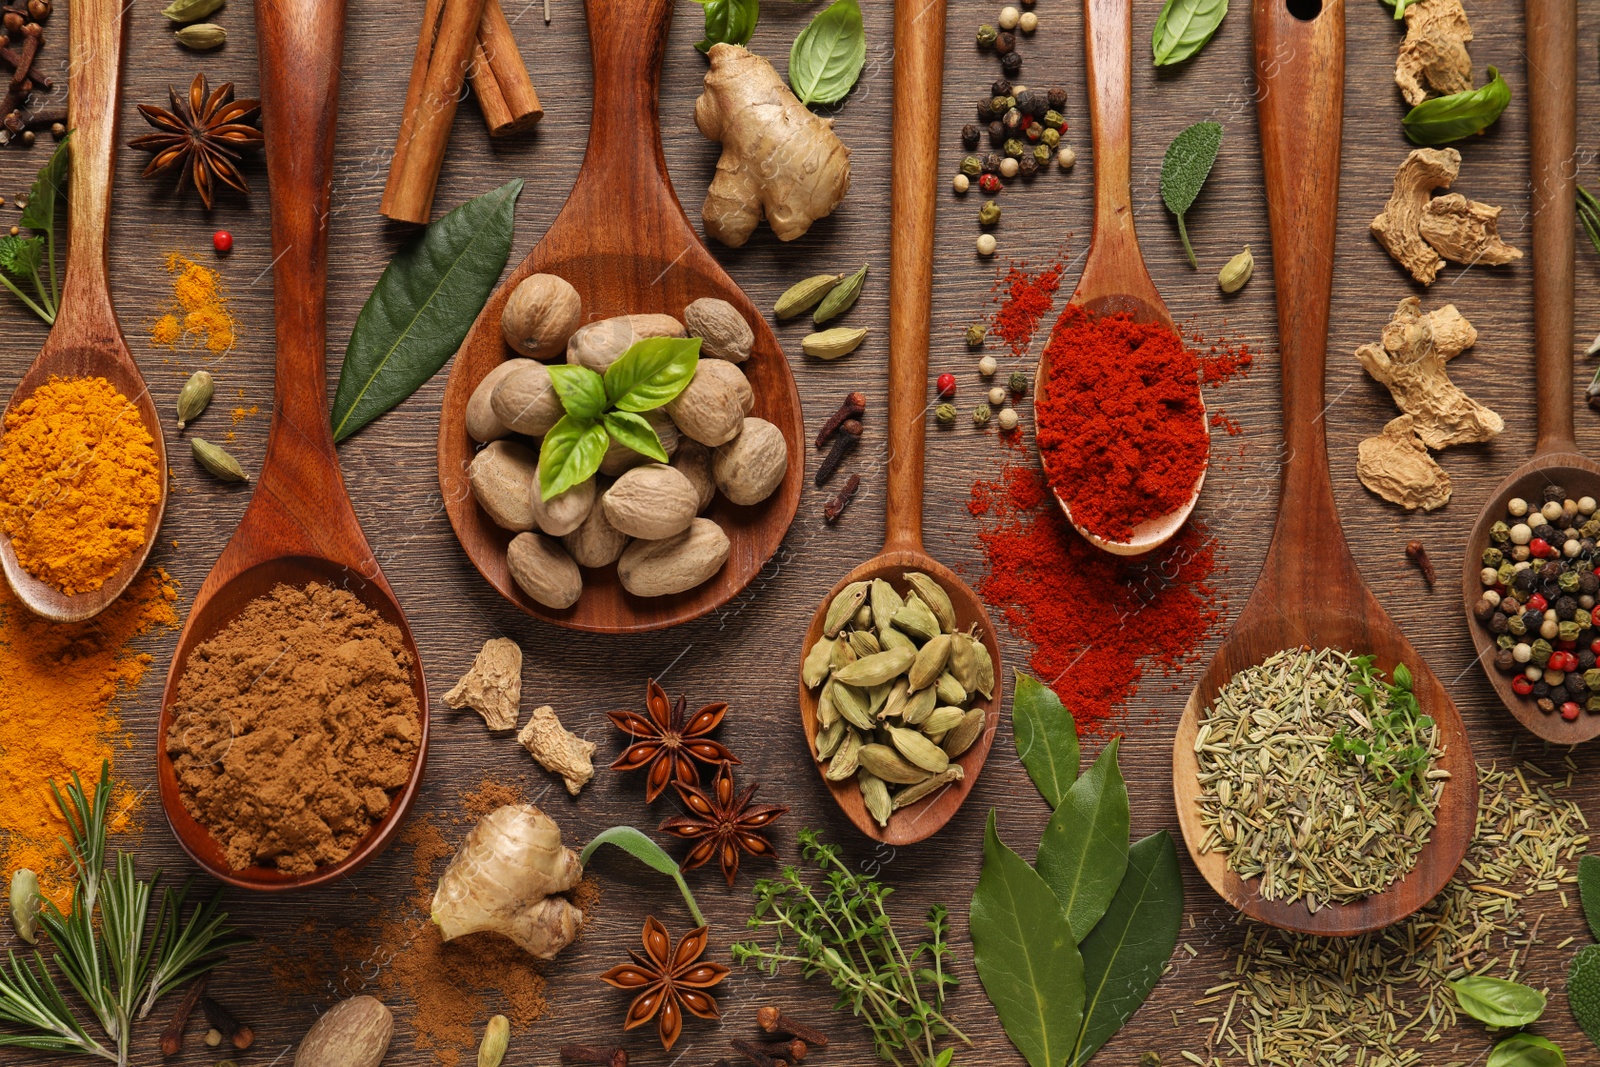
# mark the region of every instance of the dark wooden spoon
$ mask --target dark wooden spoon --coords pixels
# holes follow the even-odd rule
[[[230,885],[266,892],[304,888],[347,876],[380,852],[396,834],[415,797],[424,770],[428,733],[428,701],[421,661],[407,621],[364,536],[345,491],[330,428],[325,381],[325,309],[329,212],[345,0],[256,0],[263,124],[271,205],[276,339],[276,389],[266,458],[247,511],[195,599],[170,667],[159,725],[158,786],[164,812],[181,846],[208,874]],[[412,771],[384,817],[344,860],[299,877],[261,866],[232,870],[215,838],[185,810],[166,743],[179,682],[194,647],[214,636],[249,604],[280,584],[302,586],[314,582],[346,588],[400,629],[412,663],[412,686],[421,710],[421,741]]]
[[[795,517],[804,476],[804,429],[800,400],[789,365],[762,314],[709,254],[678,202],[666,170],[657,111],[659,74],[672,15],[672,0],[587,0],[586,10],[594,72],[593,115],[586,154],[570,197],[548,232],[487,303],[456,356],[443,399],[438,446],[439,479],[446,508],[462,548],[485,579],[509,601],[530,614],[568,628],[605,633],[639,632],[674,626],[711,612],[744,591],[773,555]],[[756,394],[753,414],[778,426],[788,443],[788,466],[784,481],[770,498],[754,506],[735,506],[719,495],[706,516],[720,524],[731,540],[731,555],[722,570],[698,587],[674,596],[640,598],[624,591],[613,567],[584,571],[583,594],[570,609],[550,609],[524,594],[509,574],[505,549],[514,535],[496,525],[474,500],[465,473],[477,446],[464,427],[465,406],[477,384],[499,363],[515,355],[502,338],[500,313],[516,285],[532,273],[553,273],[569,281],[581,295],[585,322],[629,313],[664,313],[681,318],[684,307],[699,297],[717,297],[734,304],[756,332],[751,357],[741,365]]]
[[[1173,778],[1177,812],[1193,862],[1223,899],[1250,917],[1288,930],[1323,935],[1352,935],[1383,927],[1405,918],[1433,899],[1455,872],[1475,831],[1478,790],[1470,743],[1457,711],[1442,685],[1367,588],[1348,550],[1332,493],[1323,423],[1326,347],[1334,260],[1344,72],[1344,5],[1334,0],[1254,0],[1253,16],[1258,106],[1279,320],[1286,462],[1282,472],[1279,515],[1259,580],[1237,623],[1190,696],[1174,742]],[[1304,645],[1371,654],[1386,674],[1403,662],[1411,672],[1420,707],[1438,722],[1444,751],[1440,766],[1452,775],[1443,788],[1431,837],[1410,874],[1382,893],[1310,913],[1303,902],[1267,901],[1232,871],[1219,851],[1201,854],[1195,741],[1197,731],[1216,694],[1237,671],[1260,663],[1275,651]]]
[[[98,589],[69,596],[34,577],[19,564],[10,538],[0,532],[0,564],[16,597],[37,614],[63,623],[91,618],[120,596],[142,567],[154,545],[167,501],[167,460],[159,415],[122,335],[109,292],[107,261],[120,80],[128,6],[115,0],[77,0],[70,11],[69,126],[73,130],[67,197],[69,222],[64,286],[55,323],[43,348],[13,393],[7,411],[28,398],[53,375],[68,378],[103,377],[135,406],[153,441],[159,463],[160,496],[147,518],[143,545]]]
[[[1562,485],[1569,497],[1600,496],[1600,465],[1579,453],[1574,437],[1573,390],[1575,215],[1576,175],[1570,164],[1576,152],[1576,10],[1571,0],[1529,0],[1526,7],[1533,228],[1534,329],[1537,441],[1534,456],[1510,473],[1490,494],[1468,540],[1464,558],[1463,590],[1467,625],[1486,676],[1505,707],[1532,732],[1548,741],[1565,745],[1581,743],[1600,735],[1600,714],[1584,713],[1569,723],[1557,713],[1543,714],[1531,698],[1517,695],[1511,688],[1512,675],[1504,675],[1492,665],[1496,649],[1493,635],[1471,614],[1483,591],[1479,573],[1492,525],[1507,516],[1507,503],[1517,496],[1539,505],[1545,486]]]
[[[949,593],[961,631],[977,624],[996,670],[994,698],[972,704],[987,710],[987,725],[976,743],[955,762],[963,768],[965,778],[893,814],[886,827],[880,827],[866,810],[856,781],[825,782],[839,806],[864,835],[892,845],[911,844],[931,836],[950,820],[972,789],[990,749],[1004,696],[1000,649],[981,599],[952,571],[928,555],[921,540],[927,384],[940,113],[946,10],[946,0],[895,0],[894,112],[899,118],[892,171],[890,289],[897,295],[890,308],[886,542],[883,551],[847,574],[818,606],[804,639],[801,660],[822,634],[828,605],[850,583],[881,578],[905,592],[904,572],[916,570],[928,574]],[[813,753],[818,730],[816,694],[799,682],[800,710],[809,748]]]
[[[1131,194],[1131,108],[1132,4],[1127,0],[1084,0],[1086,70],[1093,153],[1095,211],[1091,242],[1082,274],[1070,302],[1095,316],[1126,313],[1139,323],[1156,323],[1173,330],[1174,323],[1149,274],[1138,245]],[[1155,550],[1172,538],[1191,514],[1206,476],[1203,467],[1185,504],[1173,512],[1147,519],[1135,527],[1128,542],[1107,540],[1073,520],[1074,527],[1095,546],[1117,555],[1138,555]],[[1044,397],[1049,374],[1048,343],[1036,369],[1035,397]],[[1056,499],[1069,520],[1073,518],[1068,504],[1056,493]],[[1209,433],[1204,416],[1201,425]]]

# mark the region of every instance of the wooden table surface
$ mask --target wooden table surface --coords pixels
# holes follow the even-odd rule
[[[1027,852],[1049,815],[1015,758],[1008,716],[971,800],[939,837],[913,848],[875,851],[836,813],[809,763],[796,715],[797,645],[819,596],[880,544],[887,306],[893,32],[887,2],[866,6],[868,66],[836,125],[852,152],[853,187],[838,212],[786,247],[763,226],[744,250],[713,250],[760,307],[803,275],[873,266],[852,323],[874,329],[854,356],[829,365],[800,356],[801,324],[781,326],[812,429],[853,388],[873,403],[861,453],[849,463],[864,476],[862,494],[837,529],[821,522],[823,493],[807,487],[798,518],[777,558],[746,596],[694,624],[643,637],[611,638],[565,632],[515,612],[481,581],[457,546],[440,501],[433,453],[443,375],[340,449],[355,507],[415,630],[434,700],[434,740],[419,812],[433,812],[450,835],[460,796],[490,776],[524,783],[576,843],[618,822],[652,828],[668,805],[646,810],[639,782],[602,769],[620,746],[602,711],[639,705],[647,675],[696,702],[730,701],[723,737],[762,781],[762,799],[791,806],[775,836],[785,859],[796,859],[796,830],[814,825],[898,888],[896,916],[909,929],[932,901],[951,906],[963,982],[951,1009],[977,1046],[957,1062],[1019,1064],[972,972],[964,912],[979,870],[984,813],[997,806],[1007,839]],[[1481,761],[1541,756],[1541,746],[1497,706],[1475,663],[1454,583],[1465,536],[1487,491],[1534,446],[1529,260],[1501,269],[1447,268],[1424,294],[1367,234],[1407,150],[1392,66],[1401,32],[1379,0],[1348,4],[1348,88],[1340,219],[1326,418],[1340,514],[1364,576],[1455,696]],[[1185,68],[1153,71],[1146,45],[1160,4],[1141,0],[1135,8],[1135,205],[1148,264],[1177,321],[1203,335],[1247,341],[1261,356],[1251,377],[1207,396],[1243,425],[1242,437],[1220,439],[1198,512],[1224,544],[1220,582],[1232,617],[1242,605],[1262,559],[1276,507],[1279,418],[1272,273],[1253,107],[1248,3],[1238,2],[1214,41]],[[220,398],[194,431],[220,438],[230,405],[261,405],[230,447],[248,469],[260,467],[272,390],[272,295],[264,164],[246,163],[252,198],[224,194],[213,212],[139,175],[145,156],[125,149],[119,157],[112,244],[114,297],[131,345],[165,413],[189,371],[209,364]],[[1039,32],[1023,42],[1023,83],[1066,85],[1077,169],[1007,188],[996,260],[974,255],[978,194],[941,199],[931,372],[956,371],[964,413],[983,393],[962,330],[983,308],[1008,257],[1040,263],[1065,253],[1073,279],[1087,243],[1094,160],[1087,144],[1080,8],[1069,0],[1038,0]],[[1352,350],[1378,337],[1396,302],[1416,293],[1429,309],[1453,301],[1481,332],[1477,347],[1450,365],[1455,381],[1506,417],[1497,441],[1444,453],[1456,497],[1438,513],[1408,515],[1370,495],[1353,476],[1357,444],[1395,414],[1386,391],[1363,375]],[[350,0],[338,136],[329,297],[330,380],[362,302],[404,235],[377,214],[422,5]],[[474,102],[459,111],[434,212],[522,176],[513,264],[552,221],[580,164],[589,113],[589,66],[581,2],[553,0],[551,25],[522,0],[506,5],[547,112],[535,135],[491,145]],[[622,957],[648,912],[685,922],[670,884],[616,857],[599,862],[606,895],[587,935],[548,968],[550,1014],[514,1040],[509,1065],[554,1064],[558,1044],[617,1035],[626,1001],[595,977]],[[567,725],[600,744],[598,778],[574,801],[514,743],[440,701],[486,638],[513,637],[527,650],[523,705],[552,704]],[[1514,102],[1488,136],[1464,142],[1460,193],[1504,207],[1502,235],[1525,250],[1530,239],[1522,4],[1508,0],[1469,0],[1476,70],[1496,64],[1513,87]],[[1139,1014],[1095,1061],[1126,1066],[1152,1048],[1170,1065],[1184,1048],[1203,1052],[1206,1026],[1172,1023],[1226,967],[1241,934],[1184,857],[1191,944]],[[183,88],[196,70],[256,95],[251,4],[236,0],[218,15],[230,43],[208,56],[178,49],[155,0],[134,3],[122,106],[122,142],[143,130],[135,102],[164,103],[169,82]],[[241,325],[239,346],[218,361],[152,348],[145,327],[171,295],[161,253],[184,249],[211,263],[210,233],[231,230],[236,248],[219,263]],[[303,920],[318,917],[317,938],[403,907],[412,889],[408,846],[398,846],[346,883],[292,898],[229,897],[235,912],[267,943],[294,953]],[[221,485],[195,469],[177,437],[169,436],[177,485],[154,561],[182,580],[185,607],[246,505],[248,489]],[[965,425],[928,435],[927,543],[932,553],[976,579],[982,567],[965,503],[969,484],[1001,464],[996,438]],[[1171,737],[1195,672],[1149,680],[1127,710],[1122,764],[1133,800],[1134,836],[1176,827],[1168,773]],[[663,72],[661,117],[671,173],[694,218],[720,149],[695,131],[691,111],[703,72],[698,9],[681,3]],[[754,1005],[777,997],[803,1015],[824,1019],[833,996],[825,987],[745,972],[723,986],[724,1032],[694,1021],[669,1057],[642,1031],[628,1042],[639,1064],[710,1063],[750,1024]],[[258,956],[247,953],[215,982],[260,1036],[241,1064],[270,1063],[297,1040],[326,1001],[275,990]],[[1157,190],[1161,153],[1180,128],[1206,118],[1226,126],[1222,155],[1188,223],[1202,267],[1190,270]],[[952,174],[962,154],[957,132],[999,69],[971,45],[976,24],[996,19],[998,1],[953,0],[949,17],[942,170]],[[142,788],[152,785],[157,702],[176,634],[149,639],[155,668],[122,708],[133,746],[118,756],[118,773]],[[730,893],[713,870],[692,876],[719,954],[743,933],[753,862]],[[0,361],[0,387],[9,393],[46,333],[13,299],[0,297],[8,353]],[[768,1],[752,45],[784,70],[789,43],[820,4]],[[1552,946],[1582,928],[1576,909],[1546,918],[1530,980],[1564,987],[1566,951]],[[1578,332],[1600,330],[1599,258],[1580,240]],[[1600,3],[1582,3],[1580,103],[1600,106],[1595,76]],[[187,869],[150,796],[141,855],[178,877]],[[48,151],[48,136],[31,150],[0,150],[0,194],[23,192]],[[873,1059],[860,1027],[842,1017],[827,1020],[838,1042],[819,1063],[865,1065]],[[1234,299],[1219,297],[1215,271],[1247,241],[1256,257],[1256,278]],[[1557,995],[1542,1026],[1579,1064],[1595,1057]],[[1426,1062],[1481,1062],[1489,1042],[1464,1022]],[[400,1021],[389,1065],[434,1063],[412,1040],[406,1004],[394,1003]],[[1431,593],[1402,554],[1409,539],[1421,538],[1441,570]],[[59,11],[48,32],[47,60],[65,81],[65,24]],[[1597,122],[1582,109],[1580,180],[1590,181]],[[1579,445],[1600,455],[1600,415],[1578,410]],[[135,1063],[156,1063],[154,1024],[137,1037]],[[1026,647],[1002,633],[1006,669],[1025,666]],[[1583,779],[1571,793],[1599,812],[1600,786]],[[181,1064],[209,1064],[219,1057],[193,1041]],[[1596,769],[1598,748],[1576,754],[1584,777]],[[0,1051],[0,1065],[47,1058]]]

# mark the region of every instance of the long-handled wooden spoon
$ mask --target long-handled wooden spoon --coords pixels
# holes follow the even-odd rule
[[[1548,741],[1570,746],[1600,735],[1600,715],[1585,711],[1569,723],[1559,713],[1542,713],[1531,698],[1518,695],[1511,688],[1512,677],[1494,667],[1495,637],[1473,617],[1473,607],[1485,591],[1479,576],[1492,525],[1507,516],[1507,503],[1518,496],[1535,506],[1543,503],[1545,487],[1560,484],[1568,497],[1600,496],[1600,465],[1579,453],[1574,437],[1573,390],[1575,214],[1576,88],[1577,17],[1575,0],[1527,0],[1526,18],[1533,224],[1534,337],[1538,436],[1534,456],[1513,471],[1491,492],[1466,544],[1463,580],[1466,621],[1487,678],[1506,708],[1532,732]]]
[[[1351,935],[1377,929],[1406,917],[1431,900],[1454,874],[1475,830],[1478,790],[1470,744],[1457,711],[1443,687],[1366,587],[1344,540],[1331,487],[1324,430],[1326,346],[1334,260],[1344,72],[1344,5],[1341,0],[1254,0],[1253,19],[1259,117],[1279,321],[1285,443],[1278,519],[1257,584],[1237,623],[1190,696],[1174,744],[1173,778],[1178,817],[1192,858],[1206,879],[1229,904],[1257,920],[1290,930],[1325,935]],[[1260,663],[1275,651],[1304,645],[1373,655],[1386,675],[1402,662],[1411,671],[1420,707],[1438,722],[1444,751],[1440,766],[1452,775],[1443,788],[1432,833],[1411,873],[1384,892],[1311,913],[1302,902],[1267,901],[1229,869],[1222,852],[1201,852],[1195,738],[1216,694],[1238,670]]]
[[[159,461],[160,496],[147,517],[143,545],[98,589],[69,596],[34,577],[20,565],[9,537],[0,532],[0,563],[15,594],[34,612],[57,621],[78,621],[92,617],[121,595],[144,564],[156,540],[167,499],[167,461],[160,420],[145,383],[125,343],[109,293],[108,248],[121,64],[128,6],[118,0],[76,0],[70,11],[69,124],[71,135],[65,280],[57,318],[45,345],[14,392],[7,410],[28,398],[51,378],[104,378],[136,407],[141,421],[151,435]]]
[[[849,584],[881,577],[905,593],[904,572],[922,570],[949,593],[961,631],[976,623],[996,669],[993,700],[973,703],[987,710],[987,724],[978,741],[956,761],[964,769],[964,778],[923,800],[895,812],[883,828],[867,813],[856,781],[826,782],[839,806],[864,835],[896,846],[925,840],[948,822],[971,790],[987,756],[1003,700],[1003,672],[994,629],[978,596],[952,571],[928,555],[921,540],[927,383],[941,91],[944,62],[946,0],[895,0],[894,114],[900,116],[892,172],[890,289],[897,295],[890,308],[886,542],[883,551],[847,574],[818,607],[803,642],[802,659],[822,634],[828,605]],[[816,696],[801,680],[799,694],[803,728],[813,752],[818,729]]]
[[[231,885],[269,892],[317,885],[351,873],[383,849],[399,829],[423,775],[428,735],[427,694],[420,659],[407,621],[364,536],[346,494],[333,441],[326,400],[325,328],[328,228],[345,0],[256,0],[263,123],[271,204],[276,338],[276,389],[267,453],[253,497],[242,520],[196,597],[169,671],[159,728],[158,785],[164,812],[183,849],[215,878]],[[232,870],[216,840],[184,808],[166,743],[179,681],[194,647],[215,635],[251,602],[281,583],[301,587],[314,581],[348,589],[399,628],[412,661],[412,686],[422,712],[420,747],[411,774],[381,821],[344,860],[299,877],[261,866]]]
[[[1131,112],[1132,0],[1084,0],[1086,69],[1093,153],[1095,211],[1091,242],[1081,277],[1070,303],[1084,308],[1091,315],[1129,314],[1138,323],[1156,323],[1173,330],[1173,321],[1147,270],[1138,245],[1131,194]],[[1193,510],[1206,476],[1203,467],[1185,504],[1166,515],[1153,516],[1135,527],[1128,542],[1111,541],[1073,520],[1070,505],[1056,493],[1057,502],[1081,534],[1099,548],[1118,555],[1138,555],[1158,549],[1176,534]],[[1035,397],[1042,400],[1048,388],[1048,343],[1036,370]],[[1209,431],[1202,413],[1202,428]]]

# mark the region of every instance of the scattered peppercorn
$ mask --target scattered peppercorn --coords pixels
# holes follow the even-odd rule
[[[986,355],[980,360],[978,369],[980,374],[984,377],[991,377],[997,372],[997,362],[993,356]]]
[[[1067,145],[1063,145],[1056,156],[1059,164],[1062,169],[1070,170],[1075,165],[1075,153],[1071,146]]]
[[[936,380],[937,395],[942,399],[947,399],[955,395],[957,387],[957,381],[954,374],[946,372],[940,374]]]
[[[1024,154],[1026,150],[1022,141],[1017,138],[1013,137],[1008,139],[1003,143],[1002,151],[1005,155],[1014,159],[1020,159]]]
[[[1023,371],[1013,371],[1008,378],[1008,387],[1012,393],[1019,396],[1026,393],[1029,385],[1029,379]]]
[[[1003,55],[1001,62],[1002,70],[1009,75],[1014,75],[1020,72],[1021,64],[1021,55],[1013,51]]]
[[[1019,160],[1009,157],[1001,159],[999,170],[1000,177],[1008,179],[1014,177],[1019,173],[1020,167]]]
[[[1006,393],[1003,387],[995,386],[988,391],[988,401],[990,405],[996,408],[1004,407],[1006,399]]]
[[[985,24],[979,27],[976,33],[977,46],[981,49],[987,50],[996,47],[999,32],[993,26]]]
[[[959,169],[962,174],[974,177],[982,173],[983,169],[982,160],[977,155],[968,155],[963,159]]]
[[[1043,125],[1048,129],[1059,132],[1066,127],[1066,122],[1062,114],[1053,109],[1048,109],[1041,120]]]
[[[1064,112],[1068,97],[1066,88],[1053,86],[1047,90],[1047,101],[1049,109],[1058,112]]]
[[[987,226],[997,224],[1000,219],[1002,212],[1000,205],[996,201],[991,200],[984,203],[979,212],[978,218],[980,225]]]
[[[1007,134],[1002,123],[997,119],[989,123],[987,131],[991,148],[999,149],[1005,141]]]
[[[233,244],[233,238],[230,232],[225,230],[217,230],[213,236],[213,245],[216,252],[221,253],[226,253],[232,250]]]
[[[971,416],[974,424],[979,427],[983,427],[987,425],[991,418],[991,409],[987,403],[980,403],[974,409]]]
[[[1040,164],[1037,158],[1031,154],[1017,161],[1017,172],[1022,179],[1029,182],[1037,175]],[[1048,149],[1045,150],[1048,158]]]
[[[962,126],[961,137],[964,147],[970,150],[978,147],[980,136],[980,129],[974,124],[969,123]]]
[[[997,96],[1006,97],[1011,96],[1014,88],[1009,80],[1005,78],[999,78],[992,83],[991,90],[992,94]]]
[[[987,331],[986,326],[980,321],[975,321],[969,325],[964,336],[969,348],[980,348],[985,342]]]
[[[947,403],[940,403],[936,409],[936,419],[941,426],[950,426],[954,424],[957,416],[957,411],[953,404]]]
[[[1000,179],[996,174],[985,173],[980,176],[978,182],[979,189],[984,193],[993,195],[999,192],[1002,187]]]
[[[970,189],[970,180],[966,174],[958,173],[952,178],[952,189],[957,194],[965,194]]]
[[[1003,30],[1011,30],[1017,27],[1020,19],[1020,14],[1017,8],[1012,6],[1006,6],[1000,12],[998,18],[999,27]]]
[[[985,257],[993,256],[997,250],[997,240],[993,234],[983,233],[976,239],[976,250],[979,255]]]
[[[1038,17],[1034,12],[1030,11],[1021,14],[1018,24],[1018,28],[1024,35],[1030,35],[1036,31],[1038,26]]]
[[[993,42],[993,47],[997,54],[1003,57],[1015,53],[1015,37],[1012,32],[998,32]],[[1008,77],[1011,72],[1007,71]]]
[[[998,416],[998,427],[1003,432],[1011,432],[1017,428],[1019,421],[1018,413],[1012,408],[1006,408],[1001,410]]]

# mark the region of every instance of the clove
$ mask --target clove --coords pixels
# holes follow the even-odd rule
[[[1431,590],[1436,580],[1436,570],[1422,543],[1418,540],[1412,540],[1407,544],[1405,552],[1408,559],[1416,564]]]
[[[243,1050],[249,1048],[254,1040],[253,1028],[239,1022],[227,1009],[211,997],[202,995],[200,1003],[206,1018],[211,1027],[218,1031],[235,1049]]]
[[[562,1059],[575,1063],[599,1065],[603,1067],[627,1067],[628,1057],[626,1050],[620,1047],[576,1045],[564,1045],[559,1050],[559,1054]]]
[[[862,431],[862,424],[857,419],[847,419],[840,425],[838,434],[833,439],[831,449],[819,465],[814,478],[814,486],[821,488],[836,471],[848,452],[858,444]]]
[[[204,994],[207,983],[207,977],[203,976],[191,984],[180,1000],[173,1016],[160,1038],[160,1047],[163,1057],[170,1057],[176,1055],[181,1051],[186,1028],[195,1008]]]
[[[865,412],[865,395],[860,392],[851,392],[846,397],[842,405],[823,425],[816,436],[815,447],[822,448],[846,420],[861,418]]]
[[[769,1055],[791,1065],[803,1062],[808,1051],[806,1042],[797,1038],[780,1039],[773,1035],[764,1035],[762,1047],[763,1051]]]
[[[824,516],[825,522],[831,525],[837,523],[859,489],[862,480],[858,474],[852,474],[834,496],[824,506]]]
[[[788,1017],[777,1006],[769,1005],[759,1008],[757,1015],[757,1024],[764,1031],[770,1034],[781,1034],[801,1039],[811,1046],[819,1049],[826,1048],[829,1042],[827,1036],[816,1028]]]
[[[759,1045],[752,1042],[739,1039],[735,1039],[730,1042],[730,1047],[743,1056],[748,1062],[756,1067],[783,1067],[787,1060],[770,1054]]]

